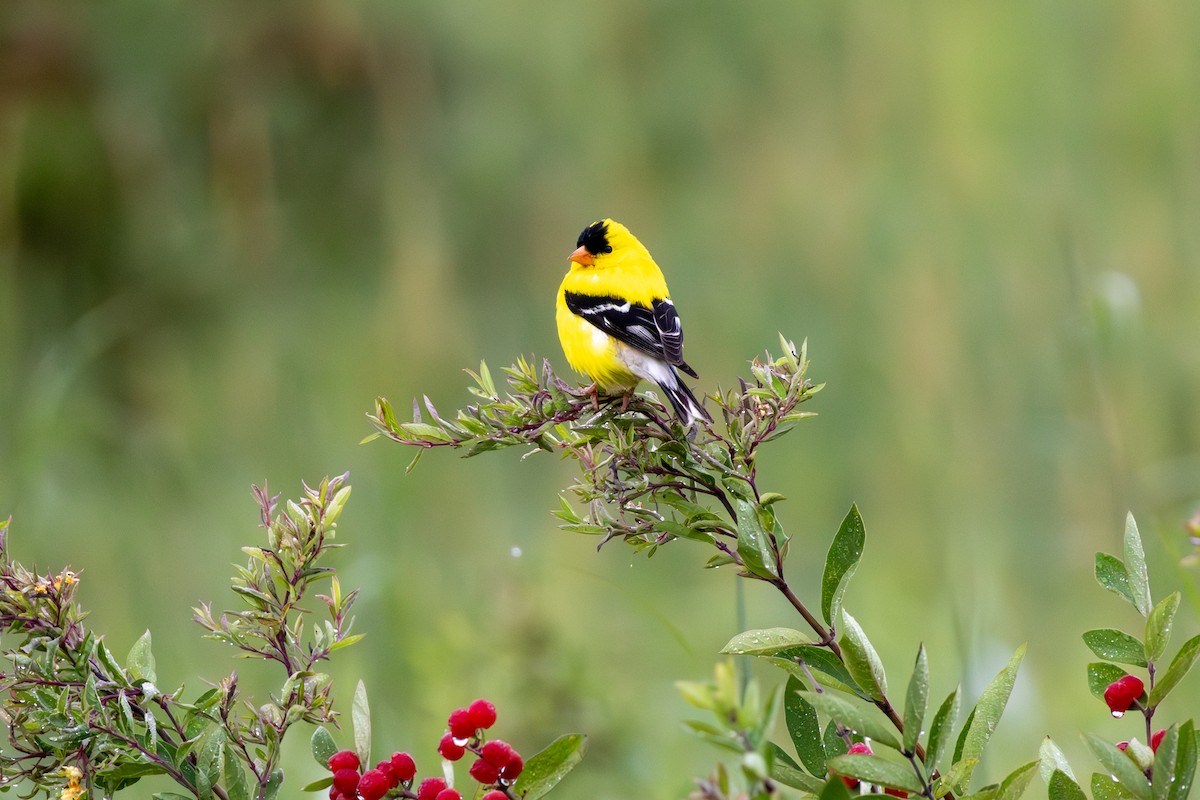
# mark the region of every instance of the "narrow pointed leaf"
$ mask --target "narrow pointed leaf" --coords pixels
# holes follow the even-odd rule
[[[1153,776],[1171,776],[1166,780],[1153,780],[1151,786],[1151,793],[1153,800],[1168,800],[1176,772],[1178,751],[1180,742],[1179,729],[1175,724],[1167,728],[1158,748],[1154,751],[1153,768]]]
[[[354,733],[355,749],[360,761],[364,765],[370,764],[371,736],[371,725],[369,705],[364,681],[360,680],[356,685],[352,705],[352,718]]]
[[[960,705],[960,691],[957,687],[943,702],[935,714],[930,727],[927,752],[927,765],[932,772],[936,768],[951,738],[956,723]]]
[[[536,800],[551,791],[583,758],[586,747],[586,737],[578,734],[560,736],[540,752],[528,759],[520,777],[513,787],[515,794],[525,800]]]
[[[1048,800],[1087,800],[1087,796],[1073,779],[1061,771],[1056,770],[1052,774],[1048,784]]]
[[[961,756],[956,752],[956,761],[960,758],[981,758],[984,750],[1002,715],[1013,688],[1018,670],[1026,650],[1026,645],[1022,644],[1017,650],[1008,663],[985,688],[969,718],[965,729],[965,735],[962,739]]]
[[[827,692],[823,693],[805,691],[801,695],[819,711],[840,722],[852,731],[886,746],[899,749],[900,743],[893,729],[874,706],[868,706],[861,701],[836,696]]]
[[[1187,720],[1179,726],[1177,753],[1175,759],[1175,767],[1172,785],[1168,796],[1169,800],[1186,800],[1189,795],[1197,765],[1198,739],[1192,720]]]
[[[1049,782],[1055,770],[1061,771],[1075,781],[1075,776],[1061,748],[1048,736],[1045,737],[1039,750],[1039,771],[1044,781]]]
[[[774,743],[769,743],[770,757],[770,777],[788,786],[813,794],[819,794],[824,784],[824,773],[819,779],[804,772],[788,753]]]
[[[979,762],[979,758],[965,758],[952,764],[941,778],[939,782],[939,787],[934,797],[940,797],[951,791],[958,793],[964,792],[969,782],[975,768]]]
[[[927,656],[922,643],[919,649],[908,687],[904,715],[903,752],[912,753],[921,733],[928,705],[928,689],[929,677]]]
[[[822,612],[826,623],[833,624],[839,617],[842,599],[848,583],[856,570],[865,545],[865,527],[856,505],[852,505],[835,536],[827,555],[822,582]]]
[[[1152,603],[1146,562],[1141,538],[1133,516],[1130,512],[1127,516],[1124,540],[1124,562],[1128,574],[1130,591],[1134,605],[1143,616],[1148,616]]]
[[[737,553],[747,571],[757,577],[768,580],[777,579],[779,575],[775,554],[772,548],[770,534],[773,528],[773,516],[769,510],[761,508],[751,501],[738,498],[736,502],[737,530]],[[766,517],[770,517],[771,524],[767,524]],[[727,483],[727,489],[730,483],[734,483],[731,478]]]
[[[1128,571],[1122,561],[1113,555],[1097,551],[1095,558],[1095,576],[1098,582],[1105,588],[1117,594],[1136,608],[1137,602],[1134,597]]]
[[[857,684],[864,689],[873,700],[880,700],[887,695],[886,677],[882,661],[859,624],[849,613],[842,609],[843,628],[839,643],[842,649],[845,665]]]
[[[250,800],[250,791],[243,765],[232,747],[225,747],[224,752],[224,786],[228,800]]]
[[[1084,740],[1089,749],[1105,769],[1139,800],[1151,800],[1151,787],[1146,777],[1131,760],[1111,742],[1093,734],[1085,734]]]
[[[127,656],[125,669],[132,680],[148,681],[152,683],[157,683],[155,659],[151,647],[151,632],[147,629],[131,648]]]
[[[1141,667],[1146,667],[1145,645],[1135,637],[1116,629],[1096,629],[1085,632],[1082,637],[1086,646],[1099,658]]]
[[[805,687],[798,679],[793,676],[787,680],[784,701],[785,721],[795,750],[802,764],[813,775],[823,779],[827,772],[825,751],[822,742],[821,728],[815,708],[800,693]]]
[[[1157,661],[1164,653],[1169,642],[1171,628],[1182,597],[1179,592],[1174,592],[1155,606],[1148,616],[1146,624],[1145,658],[1149,661]]]
[[[1161,672],[1149,695],[1149,702],[1151,706],[1157,706],[1167,695],[1187,674],[1195,664],[1200,655],[1200,634],[1186,641],[1171,661],[1165,672]]]
[[[724,654],[751,655],[773,655],[786,648],[813,643],[811,638],[794,629],[778,627],[776,628],[748,630],[733,637],[720,652]]]
[[[1032,780],[1038,773],[1039,761],[1034,761],[1017,768],[1004,778],[994,800],[1020,800]]]
[[[829,761],[830,772],[840,775],[851,777],[874,784],[919,794],[924,788],[909,764],[902,765],[874,755],[848,755],[837,756]]]

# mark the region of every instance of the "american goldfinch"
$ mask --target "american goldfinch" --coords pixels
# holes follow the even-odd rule
[[[683,335],[681,323],[660,270],[645,247],[624,225],[606,218],[587,226],[579,236],[576,250],[569,255],[570,268],[558,291],[556,317],[559,337],[568,362],[576,370],[587,375],[608,391],[631,392],[642,379],[654,382],[663,390],[679,419],[688,427],[700,419],[711,422],[711,418],[679,377],[678,370],[698,378],[697,374],[683,359]]]

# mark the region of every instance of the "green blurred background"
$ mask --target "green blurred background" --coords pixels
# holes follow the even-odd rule
[[[232,665],[188,620],[199,599],[229,606],[228,568],[258,536],[251,482],[294,496],[301,480],[349,470],[354,488],[336,561],[346,585],[363,587],[357,628],[370,636],[333,664],[342,703],[359,677],[370,687],[378,749],[412,749],[427,772],[448,710],[484,694],[500,705],[500,733],[529,753],[564,731],[588,732],[592,748],[561,796],[680,798],[720,754],[680,730],[690,715],[672,681],[704,678],[735,625],[732,576],[699,570],[708,553],[683,542],[648,561],[558,532],[550,514],[571,467],[547,457],[502,453],[467,461],[436,451],[405,478],[410,453],[381,442],[360,446],[374,398],[428,395],[446,411],[469,400],[460,368],[546,354],[565,371],[552,326],[552,297],[580,228],[603,215],[625,221],[651,249],[669,277],[704,391],[732,383],[779,332],[809,341],[813,378],[829,386],[810,407],[820,413],[765,456],[763,488],[787,494],[782,520],[796,538],[791,571],[811,601],[828,538],[853,500],[867,518],[868,548],[848,601],[903,687],[919,640],[928,647],[938,697],[960,680],[974,693],[1022,640],[1031,650],[984,779],[1033,758],[1042,735],[1053,734],[1087,775],[1079,728],[1117,739],[1137,735],[1136,720],[1113,721],[1085,689],[1083,629],[1137,626],[1133,612],[1091,582],[1092,551],[1117,549],[1127,508],[1142,522],[1158,598],[1181,586],[1187,595],[1175,642],[1196,632],[1196,576],[1176,566],[1187,546],[1183,525],[1200,496],[1200,7],[1193,2],[802,3],[323,1],[271,4],[132,0],[105,4],[7,1],[0,13],[0,513],[14,515],[14,553],[39,567],[82,569],[81,598],[117,652],[151,627],[162,675],[197,692]],[[751,626],[797,625],[765,588],[747,587]],[[288,795],[320,773],[298,740],[289,760]],[[1164,721],[1200,707],[1200,679],[1191,677]],[[262,692],[280,681],[241,661],[244,686]]]

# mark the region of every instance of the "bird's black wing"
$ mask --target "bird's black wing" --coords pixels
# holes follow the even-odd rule
[[[566,292],[565,300],[569,310],[620,341],[672,364],[693,377],[697,377],[693,369],[682,360],[683,336],[681,322],[670,299],[654,299],[652,308],[611,296],[598,296]]]

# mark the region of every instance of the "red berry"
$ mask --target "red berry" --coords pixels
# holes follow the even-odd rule
[[[327,762],[329,769],[333,772],[344,769],[352,769],[358,771],[361,765],[359,758],[355,752],[350,750],[341,750],[330,757]]]
[[[1130,675],[1126,675],[1108,686],[1104,693],[1104,699],[1114,717],[1121,717],[1129,708],[1144,692],[1144,684],[1138,677]]]
[[[435,796],[435,800],[462,800],[460,793],[453,789],[448,788],[441,791]]]
[[[859,781],[857,778],[853,778],[842,776],[841,779],[844,783],[848,789],[853,789],[859,785]]]
[[[438,746],[438,752],[444,758],[451,761],[456,761],[462,758],[465,752],[465,747],[455,743],[452,733],[447,733],[442,738]]]
[[[361,800],[380,800],[391,787],[388,776],[380,770],[372,769],[364,773],[358,783],[357,791]]]
[[[509,800],[508,796],[502,790],[492,790],[483,795],[482,800]]]
[[[884,794],[903,799],[910,797],[907,791],[884,787]]]
[[[523,760],[519,754],[514,751],[507,763],[501,770],[501,775],[506,783],[512,783],[519,777],[523,769]]]
[[[474,736],[476,732],[476,728],[471,719],[469,710],[461,708],[452,712],[448,718],[448,726],[455,739],[468,739]]]
[[[351,769],[341,769],[334,772],[333,777],[333,787],[337,789],[341,794],[351,795],[355,792],[359,782],[360,776],[357,770]]]
[[[495,705],[483,698],[473,701],[468,708],[468,713],[473,727],[485,729],[490,728],[495,722],[497,717]]]
[[[389,784],[389,789],[397,786],[400,780],[395,776],[395,772],[390,760],[383,760],[376,765],[375,769],[383,773],[388,778]]]
[[[1152,751],[1156,752],[1164,737],[1166,732],[1164,728],[1153,733],[1150,743],[1151,745]]]
[[[447,785],[445,780],[441,778],[426,778],[419,786],[417,792],[417,800],[435,800],[439,793],[445,789]]]
[[[1128,746],[1128,741],[1121,741],[1116,744],[1116,747],[1123,752],[1125,751]]]
[[[470,767],[469,773],[472,778],[479,783],[485,785],[493,784],[499,779],[500,769],[481,758]]]
[[[502,740],[497,739],[486,742],[483,746],[480,752],[481,758],[489,764],[499,769],[505,766],[514,753],[513,748],[508,744]]]
[[[416,769],[415,763],[411,756],[407,753],[394,753],[391,758],[391,762],[396,778],[402,782],[410,781],[415,777]]]
[[[334,786],[330,786],[329,793],[329,800],[343,800],[344,796]]]

